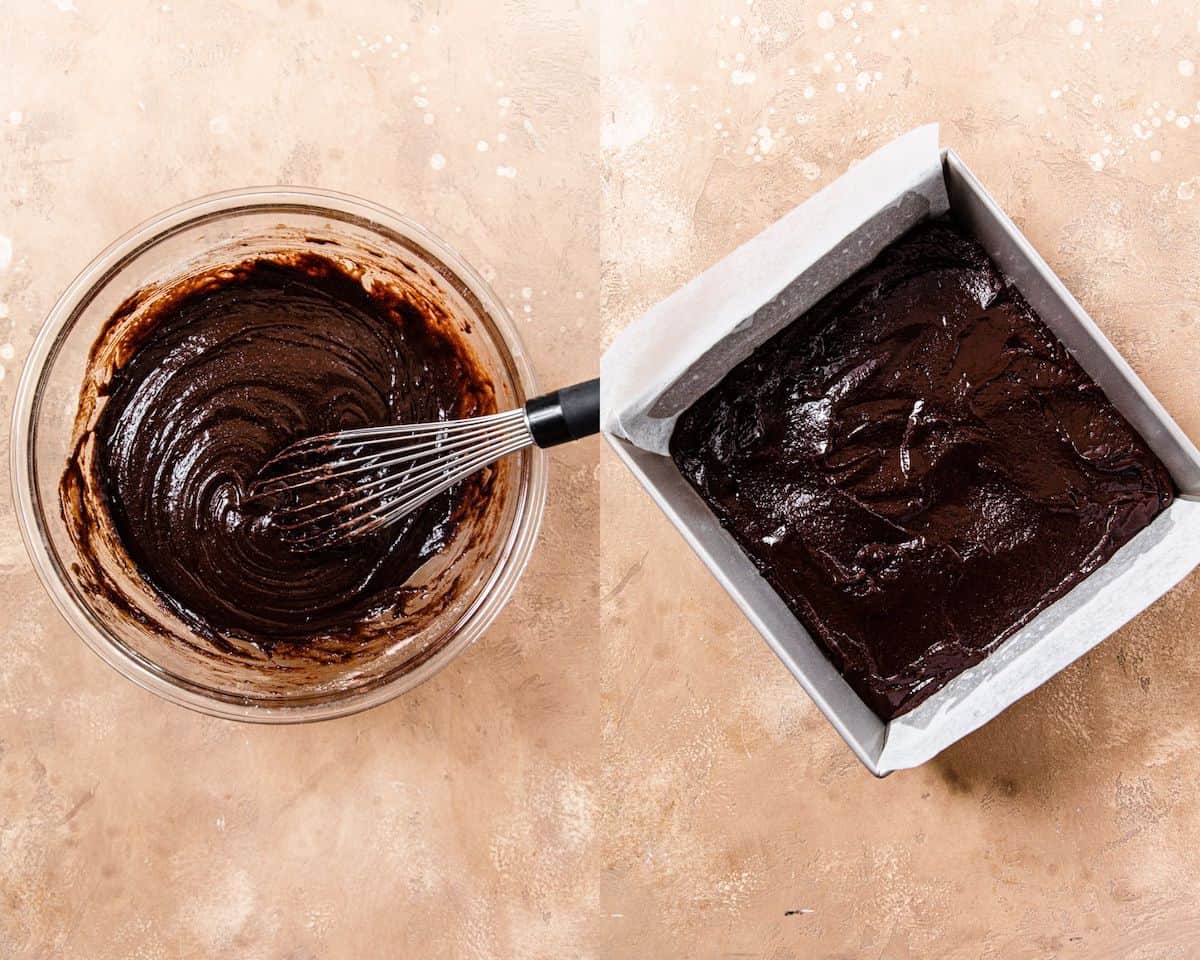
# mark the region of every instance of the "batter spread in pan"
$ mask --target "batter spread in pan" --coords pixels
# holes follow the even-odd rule
[[[741,363],[680,418],[670,444],[675,463],[857,693],[885,721],[909,711],[1090,574],[1170,503],[1174,490],[1166,469],[977,244],[945,219],[917,227]]]
[[[247,501],[246,488],[266,461],[295,439],[345,428],[464,417],[495,412],[491,383],[446,323],[384,285],[368,283],[339,263],[311,252],[243,261],[195,276],[145,305],[135,299],[117,311],[93,350],[74,451],[60,487],[64,514],[83,558],[103,586],[94,548],[104,536],[120,545],[138,574],[176,614],[206,636],[247,639],[266,651],[279,644],[301,645],[314,637],[349,637],[381,612],[403,615],[406,582],[486,500],[486,475],[464,482],[383,532],[341,548],[299,552],[272,528],[269,503]]]

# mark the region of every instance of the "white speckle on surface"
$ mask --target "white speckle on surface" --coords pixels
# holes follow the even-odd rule
[[[1161,151],[1156,149],[1151,151],[1150,155],[1150,159],[1152,163],[1157,163],[1161,161],[1162,157]]]
[[[1179,74],[1185,77],[1192,77],[1195,73],[1195,63],[1189,59],[1181,59],[1178,63],[1177,67]]]
[[[6,343],[0,346],[0,359],[7,360],[13,359],[15,355],[15,349],[12,343]]]
[[[835,18],[832,12],[828,10],[822,10],[817,17],[817,24],[821,29],[826,30],[832,29],[836,22]]]
[[[600,140],[602,149],[612,151],[622,151],[628,149],[649,135],[654,124],[654,107],[652,101],[637,88],[630,87],[624,91],[622,98],[622,108],[613,112],[601,127]]]
[[[1188,128],[1191,122],[1190,117],[1186,115],[1179,115],[1175,121],[1177,127],[1184,129]]]
[[[1104,169],[1105,163],[1103,156],[1098,152],[1090,155],[1089,162],[1093,170],[1100,171]]]
[[[740,26],[742,22],[740,16],[734,15],[729,19],[730,26],[736,28]]]
[[[838,93],[845,93],[847,88],[844,82],[837,83],[835,88]]]
[[[863,0],[859,5],[859,9],[864,13],[870,13],[873,11],[874,7],[872,0]]]
[[[430,165],[435,171],[444,169],[446,162],[446,158],[440,153],[434,153],[430,159]]]
[[[0,319],[7,319],[9,316],[9,309],[8,304],[4,302],[0,302]]]
[[[533,292],[530,287],[523,287],[520,292],[522,299],[527,300],[531,299]]]
[[[510,179],[515,179],[517,172],[516,168],[509,166],[498,166],[496,169],[497,176]]]
[[[803,96],[807,99],[812,99],[815,95],[815,89],[811,85],[805,87],[803,91]]]
[[[238,935],[255,913],[256,895],[254,883],[245,870],[235,870],[207,887],[201,894],[186,899],[180,910],[180,919],[190,930],[192,934],[214,950],[231,951]]]
[[[585,296],[584,292],[581,290],[575,292],[575,298],[578,300],[583,300]]]
[[[217,135],[222,135],[228,133],[230,127],[228,119],[224,114],[219,114],[210,118],[209,125],[210,132]]]
[[[419,108],[423,110],[429,107],[429,102],[427,98],[423,96],[418,95],[413,97],[414,104]]]
[[[861,71],[856,77],[855,83],[856,89],[860,92],[866,91],[874,82],[872,75],[866,71]]]
[[[8,121],[10,125],[19,125],[23,119],[23,111],[15,110],[8,113]]]
[[[1067,31],[1072,35],[1077,36],[1082,35],[1084,28],[1084,24],[1083,20],[1079,18],[1075,18],[1070,21],[1067,27]]]
[[[53,0],[54,5],[60,12],[71,12],[76,10],[73,0]]]
[[[476,150],[479,152],[487,152],[489,149],[489,143],[485,140],[479,140],[476,145]]]
[[[0,235],[0,272],[6,271],[10,266],[12,261],[13,249],[11,239],[4,235]]]
[[[730,74],[731,83],[736,86],[753,84],[756,79],[756,74],[754,71],[734,70]]]

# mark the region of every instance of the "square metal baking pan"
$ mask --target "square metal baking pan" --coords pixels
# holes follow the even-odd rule
[[[1196,549],[1187,546],[1195,537],[1200,494],[1200,454],[1056,276],[954,152],[942,150],[941,163],[952,216],[981,242],[992,258],[1165,464],[1182,495],[1153,525],[1098,570],[967,674],[983,669],[994,658],[1008,666],[1031,646],[1069,623],[1073,603],[1096,603],[1107,589],[1115,596],[1137,573],[1136,564],[1167,553],[1171,570],[1157,574],[1154,596],[1135,596],[1107,615],[1107,633],[1135,615],[1186,574],[1197,563]],[[920,763],[990,719],[1085,651],[1072,650],[1057,659],[1042,652],[1029,667],[1010,670],[1002,702],[993,709],[986,704],[954,719],[944,736],[888,748],[897,731],[880,720],[849,687],[804,628],[666,456],[644,450],[620,436],[605,433],[610,444],[862,762],[876,776]],[[926,702],[963,695],[951,689],[961,676]],[[1178,504],[1183,522],[1168,516]]]

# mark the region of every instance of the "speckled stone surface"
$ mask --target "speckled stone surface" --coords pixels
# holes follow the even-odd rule
[[[603,766],[602,911],[610,925],[607,955],[802,960],[1190,958],[1200,940],[1200,663],[1200,574],[1196,573],[1095,651],[932,763],[878,782],[869,776],[624,468],[605,450],[602,469]],[[604,91],[613,107],[602,133],[607,173],[604,239],[604,342],[634,317],[892,137],[924,121],[941,120],[943,141],[961,154],[1192,438],[1200,438],[1200,77],[1200,14],[1194,4],[1164,0],[792,3],[775,0],[651,3],[607,29],[607,47],[618,51]]]
[[[357,717],[299,728],[252,727],[201,717],[143,692],[102,664],[59,618],[26,559],[13,516],[6,468],[0,491],[0,956],[7,958],[304,958],[568,956],[586,938],[597,909],[594,861],[598,776],[596,439],[553,451],[550,501],[538,550],[511,604],[482,641],[413,694]],[[278,181],[317,185],[368,197],[429,225],[484,274],[515,317],[543,386],[594,376],[598,346],[598,113],[590,108],[594,84],[580,57],[584,26],[571,12],[509,6],[329,2],[143,2],[21,0],[0,10],[0,274],[3,446],[19,367],[45,314],[72,276],[112,238],[161,209],[213,190]]]
[[[265,729],[206,719],[155,699],[108,670],[61,622],[24,557],[5,476],[0,500],[0,956],[22,958],[629,958],[1187,958],[1200,938],[1200,665],[1200,578],[1193,576],[1089,656],[928,766],[876,782],[858,763],[622,467],[594,440],[554,451],[550,505],[536,557],[511,605],[483,641],[414,694],[363,715],[314,726]],[[0,415],[7,421],[17,374],[43,316],[75,272],[116,235],[158,210],[209,191],[255,183],[304,182],[364,195],[428,223],[485,273],[517,319],[546,386],[592,375],[601,346],[630,319],[898,132],[934,119],[1184,427],[1200,438],[1195,370],[1200,369],[1200,14],[1185,0],[798,3],[793,0],[654,0],[617,4],[442,2],[15,0],[0,10]]]

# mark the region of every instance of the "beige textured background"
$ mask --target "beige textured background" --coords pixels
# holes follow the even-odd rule
[[[596,823],[598,701],[593,661],[597,631],[596,440],[554,451],[550,502],[541,543],[513,602],[483,641],[411,696],[354,718],[298,728],[255,728],[200,717],[143,693],[102,664],[60,621],[25,558],[12,515],[6,468],[0,496],[0,958],[289,958],[570,956],[595,914],[594,872],[587,866]],[[351,3],[334,0],[163,2],[0,0],[0,231],[12,244],[0,276],[0,361],[0,413],[6,423],[20,363],[42,318],[71,277],[110,239],[160,209],[209,191],[255,183],[296,182],[344,190],[379,201],[432,227],[484,273],[517,319],[544,386],[592,376],[597,356],[598,125],[577,16],[523,6]]]
[[[483,641],[410,697],[357,717],[304,728],[255,728],[201,718],[144,694],[98,662],[56,617],[19,545],[7,482],[0,481],[0,956],[86,958],[598,957],[809,958],[1187,958],[1200,938],[1200,672],[1191,647],[1200,636],[1198,575],[1067,672],[927,767],[878,782],[866,774],[632,481],[595,441],[557,451],[544,539],[514,602]],[[17,372],[41,319],[72,275],[113,236],[161,208],[211,190],[259,182],[302,182],[360,193],[425,221],[483,270],[518,319],[545,385],[591,375],[600,345],[635,315],[899,131],[933,118],[1186,429],[1199,438],[1200,291],[1200,14],[1189,0],[802,3],[791,0],[648,0],[642,3],[496,2],[9,0],[0,7],[0,415],[7,419]]]
[[[975,735],[923,768],[876,781],[867,774],[636,484],[606,450],[602,471],[604,763],[603,910],[611,924],[609,956],[857,960],[1063,958],[1162,960],[1200,955],[1200,666],[1200,574],[1194,574],[1134,623]],[[919,122],[941,120],[943,142],[959,151],[1192,437],[1200,437],[1200,10],[1194,2],[1090,0],[995,2],[651,2],[607,26],[605,231],[604,340],[647,307],[843,171],[849,163]]]

